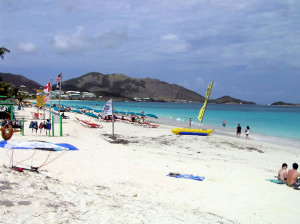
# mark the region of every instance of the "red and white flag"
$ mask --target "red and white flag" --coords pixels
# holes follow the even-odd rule
[[[50,81],[44,88],[44,92],[47,93],[51,92],[50,91]]]
[[[57,78],[56,81],[56,82],[60,82],[62,77],[62,73],[60,73]]]

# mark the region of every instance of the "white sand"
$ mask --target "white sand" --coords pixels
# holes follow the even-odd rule
[[[40,170],[40,174],[27,171],[21,173],[8,168],[9,160],[4,149],[0,149],[0,223],[166,223],[299,223],[298,201],[300,192],[283,185],[272,184],[264,179],[274,178],[283,161],[290,166],[294,162],[300,163],[299,151],[268,144],[212,134],[208,137],[194,136],[177,136],[171,133],[171,127],[162,125],[156,129],[145,128],[123,123],[115,123],[116,140],[111,140],[112,127],[111,123],[103,123],[103,129],[91,129],[83,127],[75,120],[75,114],[65,113],[71,118],[63,121],[63,137],[59,137],[59,125],[55,126],[55,137],[32,133],[29,127],[32,109],[27,108],[23,111],[16,111],[18,117],[25,117],[25,136],[15,133],[10,141],[44,140],[57,143],[69,143],[78,147],[79,151],[65,152],[62,156]],[[173,178],[166,176],[170,171],[206,177],[204,181]],[[48,154],[41,152],[35,159],[41,164]],[[14,155],[24,156],[20,150]],[[81,115],[76,115],[80,118],[91,119]]]

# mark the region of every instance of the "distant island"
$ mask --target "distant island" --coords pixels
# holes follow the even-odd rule
[[[275,102],[270,105],[274,106],[300,106],[300,104],[295,104],[279,101],[277,102]]]
[[[257,103],[245,101],[238,99],[233,98],[229,96],[224,96],[222,97],[221,97],[217,99],[209,100],[209,103],[222,104],[255,104]]]
[[[181,102],[185,103],[190,102],[204,102],[205,98],[201,95],[176,84],[170,84],[157,79],[145,78],[138,79],[129,77],[123,74],[104,74],[96,72],[91,72],[79,77],[63,81],[62,84],[62,90],[65,92],[77,92],[71,96],[76,96],[76,98],[70,97],[70,94],[65,96],[65,99],[71,99],[104,100],[110,99],[112,96],[117,101],[160,102]],[[43,89],[45,86],[38,83],[23,76],[9,73],[0,73],[0,77],[3,82],[7,82],[16,87],[25,94],[34,98],[37,89]],[[254,104],[256,103],[233,98],[229,96],[225,96],[218,98],[209,100],[209,103],[220,104]],[[82,95],[86,95],[90,93],[91,98],[86,98]],[[53,85],[51,89],[56,90],[56,85]]]

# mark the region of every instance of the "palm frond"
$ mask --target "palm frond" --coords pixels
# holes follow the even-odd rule
[[[0,47],[0,56],[3,60],[4,58],[4,54],[6,53],[10,53],[10,50],[4,47]]]

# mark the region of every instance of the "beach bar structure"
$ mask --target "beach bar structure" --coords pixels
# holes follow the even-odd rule
[[[7,99],[7,96],[0,96],[0,106],[5,106],[9,108],[10,108],[10,120],[13,121],[13,107],[15,104],[13,101],[14,96],[13,98],[12,96],[12,98],[8,100],[4,100],[4,98]]]

